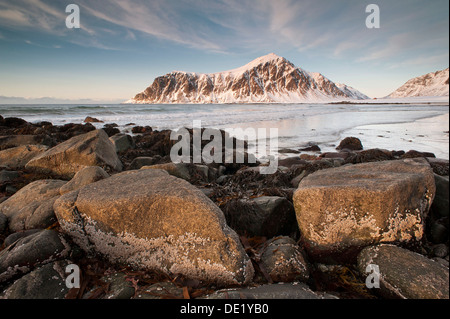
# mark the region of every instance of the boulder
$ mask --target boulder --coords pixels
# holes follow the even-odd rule
[[[437,217],[449,217],[449,176],[441,176],[435,174],[436,191],[436,195],[434,199],[432,207],[433,211]]]
[[[21,146],[32,145],[42,145],[51,146],[54,141],[46,135],[7,135],[5,136],[0,136],[0,150],[4,150],[10,148]]]
[[[236,233],[228,227],[220,209],[198,189],[185,181],[170,175],[163,170],[151,169],[142,169],[120,173],[64,195],[55,202],[54,209],[63,230],[70,235],[79,246],[89,253],[101,254],[114,263],[129,265],[136,269],[161,271],[167,274],[180,274],[187,277],[223,285],[248,283],[254,274],[252,265],[242,246]]]
[[[261,252],[261,263],[273,282],[282,282],[305,281],[309,280],[309,267],[303,256],[300,248],[293,239],[289,237],[281,236],[272,239],[266,242]]]
[[[24,168],[27,163],[32,159],[42,153],[48,150],[48,147],[43,145],[24,145],[18,146],[0,151],[0,163],[11,168],[16,169]]]
[[[122,164],[118,157],[114,146],[109,139],[106,133],[102,130],[95,130],[88,133],[76,136],[54,147],[32,159],[26,166],[26,168],[70,178],[74,176],[80,170],[88,166],[99,166],[103,168],[107,171],[117,172],[122,170]]]
[[[376,243],[387,242],[398,242],[405,243],[420,240],[424,233],[424,222],[436,192],[433,173],[427,162],[423,159],[408,159],[403,160],[368,163],[344,166],[315,172],[302,180],[293,198],[298,223],[306,249],[312,258],[324,262],[354,262],[357,254],[363,247]]]
[[[99,120],[96,118],[89,116],[87,116],[84,121],[86,123],[103,123],[103,121]]]
[[[379,293],[385,297],[403,298],[412,299],[449,299],[449,269],[434,261],[414,252],[393,245],[383,244],[375,246],[367,247],[360,252],[357,263],[358,269],[363,276],[368,276],[366,270],[368,265],[377,265],[379,268],[379,280],[380,286]]]
[[[60,194],[60,188],[67,182],[60,180],[40,180],[31,183],[21,189],[8,199],[0,204],[0,212],[7,216],[9,221],[9,229],[14,232],[34,228],[45,228],[50,226],[57,221],[53,209],[53,203]]]
[[[227,202],[222,209],[225,215],[228,225],[240,235],[251,237],[256,236],[263,236],[269,238],[280,235],[290,235],[296,232],[298,227],[296,221],[295,212],[292,204],[285,197],[269,196],[264,196],[259,198],[249,199],[238,199]]]
[[[17,280],[9,287],[4,291],[4,299],[65,299],[65,297],[69,291],[65,283],[66,278],[65,269],[70,262],[66,260],[57,261],[46,264],[34,270]]]
[[[346,149],[355,151],[359,150],[363,150],[363,146],[361,142],[358,138],[354,137],[345,137],[340,143],[338,147],[336,147],[337,150],[341,150]]]
[[[90,166],[83,169],[76,173],[74,177],[68,182],[60,188],[60,194],[62,195],[71,191],[79,189],[87,185],[92,183],[109,177],[110,175],[104,170],[100,167],[96,166]]]
[[[67,257],[70,251],[70,247],[62,235],[52,230],[43,230],[41,231],[20,239],[0,252],[0,283],[10,280],[16,276],[25,274],[37,267],[44,264]]]
[[[31,230],[26,230],[13,233],[7,236],[4,241],[4,246],[6,247],[11,245],[16,241],[20,239],[28,236],[38,232],[42,231],[42,229],[29,229]]]
[[[437,174],[441,176],[449,176],[449,160],[445,159],[433,158],[427,158],[427,160],[432,168],[435,174]]]
[[[258,223],[261,223],[261,235],[270,238],[280,235],[290,235],[296,232],[298,228],[296,220],[295,210],[291,202],[284,197],[274,196],[263,196],[251,199],[263,212],[263,219]]]
[[[131,148],[135,148],[135,144],[133,138],[129,135],[123,133],[119,133],[114,135],[109,138],[115,147],[117,153],[125,152],[126,151]]]

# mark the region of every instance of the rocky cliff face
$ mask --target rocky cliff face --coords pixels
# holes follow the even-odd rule
[[[274,54],[270,54],[259,58],[240,68],[228,71],[210,74],[205,74],[182,72],[176,71],[154,79],[153,84],[126,103],[249,103],[258,102],[262,103],[281,102],[287,103],[298,102],[307,102],[328,101],[350,99],[366,99],[365,95],[352,88],[343,85],[339,86],[319,73],[310,73],[297,67],[287,60]]]
[[[443,70],[429,73],[409,80],[402,86],[394,92],[387,97],[394,98],[412,97],[429,96],[449,96],[449,68]]]

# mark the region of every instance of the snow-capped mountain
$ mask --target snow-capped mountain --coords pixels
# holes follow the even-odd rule
[[[409,80],[402,86],[386,97],[390,98],[418,97],[425,96],[449,96],[449,68],[443,70],[429,73]]]
[[[205,74],[175,71],[155,79],[152,85],[125,103],[157,104],[162,103],[278,103],[295,103],[339,101],[351,99],[364,99],[368,97],[354,89],[341,84],[337,85],[319,73],[310,73],[296,66],[284,58],[272,53],[257,59],[237,69],[217,73]]]

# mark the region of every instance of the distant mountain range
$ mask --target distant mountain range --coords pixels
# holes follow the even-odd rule
[[[107,100],[85,99],[75,99],[77,100],[67,99],[55,98],[51,97],[31,98],[18,97],[4,96],[0,95],[0,104],[118,104],[123,101],[117,100]]]
[[[449,96],[449,68],[443,70],[429,73],[409,80],[402,86],[392,93],[386,97],[388,98],[398,98],[413,97],[436,96]]]
[[[355,89],[344,84],[336,84],[321,74],[308,72],[296,66],[284,58],[272,53],[257,59],[237,69],[216,73],[209,74],[175,71],[156,78],[152,85],[125,103],[157,104],[162,103],[289,103],[322,102],[363,99],[370,99],[367,96]]]

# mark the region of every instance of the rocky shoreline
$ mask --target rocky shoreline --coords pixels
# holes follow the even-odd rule
[[[435,158],[434,154],[417,151],[365,149],[358,138],[346,137],[333,152],[322,153],[315,144],[291,157],[279,160],[277,173],[268,175],[259,174],[260,163],[250,163],[251,154],[245,154],[246,163],[176,164],[170,161],[170,150],[176,141],[170,139],[170,131],[157,131],[149,127],[134,126],[131,134],[123,133],[112,123],[97,130],[91,123],[56,126],[48,122],[30,123],[18,118],[0,118],[0,299],[195,299],[329,299],[373,299],[396,298],[421,299],[449,299],[449,161]],[[77,265],[81,273],[80,288],[67,288],[67,265]],[[368,271],[374,264],[379,270],[379,287],[367,287],[366,280],[375,274]]]

